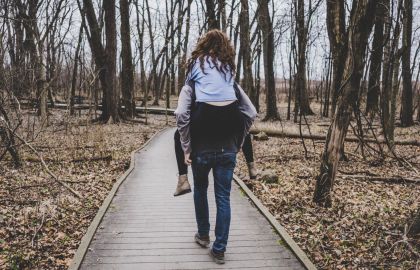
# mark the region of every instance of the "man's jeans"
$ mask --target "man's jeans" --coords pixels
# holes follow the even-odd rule
[[[236,164],[236,153],[228,152],[211,152],[209,153],[198,153],[193,156],[192,163],[192,168],[194,179],[194,199],[196,218],[199,236],[204,236],[209,235],[210,228],[208,202],[207,198],[208,176],[211,169],[213,169],[214,187],[217,210],[215,233],[216,238],[213,244],[213,252],[225,252],[229,234],[231,216],[230,199],[230,194],[234,168]]]

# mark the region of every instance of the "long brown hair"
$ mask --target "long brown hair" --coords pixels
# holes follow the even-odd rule
[[[218,29],[208,31],[204,36],[199,39],[197,44],[195,48],[187,62],[186,66],[186,70],[187,74],[191,71],[197,59],[199,59],[200,63],[200,68],[204,73],[204,63],[205,59],[210,65],[210,60],[219,72],[223,73],[226,80],[226,74],[229,73],[233,76],[236,70],[235,59],[235,50],[226,34]],[[218,66],[217,60],[221,63]]]

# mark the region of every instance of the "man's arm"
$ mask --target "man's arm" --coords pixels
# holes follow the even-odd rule
[[[183,150],[185,154],[190,154],[191,152],[190,124],[191,111],[192,101],[192,88],[186,84],[181,90],[178,101],[177,109],[175,111],[176,120],[178,129],[180,134],[181,145]]]
[[[239,84],[237,84],[239,91],[239,96],[240,94],[239,101],[239,108],[241,112],[244,116],[244,120],[245,136],[248,134],[251,127],[257,115],[257,112],[255,106],[254,106],[249,98]]]

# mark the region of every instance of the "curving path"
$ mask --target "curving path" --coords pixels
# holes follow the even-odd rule
[[[174,198],[172,194],[176,185],[176,166],[173,143],[174,129],[167,129],[159,134],[142,150],[136,153],[135,166],[133,171],[121,185],[97,230],[81,265],[80,269],[143,269],[147,270],[164,269],[305,269],[289,249],[285,247],[280,237],[274,233],[270,224],[250,202],[237,185],[233,185],[231,198],[232,210],[232,220],[225,265],[216,265],[208,255],[208,250],[201,248],[194,242],[193,237],[196,230],[192,193]],[[210,181],[209,192],[209,198],[211,225],[215,225],[215,205],[213,192],[212,181]],[[211,230],[211,239],[214,239],[214,232]]]

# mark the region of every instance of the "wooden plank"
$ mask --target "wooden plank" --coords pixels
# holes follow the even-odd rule
[[[169,255],[165,254],[158,250],[155,250],[155,254],[153,255],[120,256],[90,256],[85,259],[86,263],[91,264],[99,263],[101,264],[120,263],[118,264],[133,263],[176,263],[181,261],[186,262],[197,262],[201,263],[205,262],[209,262],[209,258],[208,251],[204,250],[201,254],[191,254],[185,253],[181,255]],[[237,261],[246,262],[250,263],[251,265],[255,263],[255,264],[260,265],[260,261],[268,261],[266,260],[278,261],[282,260],[283,262],[281,264],[285,265],[294,264],[290,259],[279,256],[279,252],[266,252],[264,253],[259,253],[227,254],[226,259],[229,263]]]
[[[98,252],[102,256],[122,256],[120,257],[129,256],[148,255],[152,255],[156,254],[156,249],[138,249],[132,250],[134,249],[128,250],[122,249],[118,250],[112,249],[97,249],[91,252]],[[274,252],[281,253],[282,251],[281,246],[275,245],[267,246],[243,247],[238,247],[228,253],[234,255],[232,254],[259,253]],[[196,247],[188,249],[184,249],[172,248],[174,249],[167,248],[159,249],[159,252],[166,255],[172,255],[195,254],[202,254],[203,250]]]
[[[174,248],[197,248],[197,244],[192,241],[188,242],[172,243],[161,242],[149,243],[129,244],[131,243],[121,244],[122,243],[116,244],[106,244],[98,243],[94,240],[95,241],[91,242],[95,244],[91,246],[94,250],[95,248],[102,249],[151,249]],[[241,247],[255,247],[255,241],[237,241],[228,243],[228,248]],[[269,246],[276,242],[272,240],[263,240],[258,243],[259,246],[264,246],[268,245]]]
[[[212,262],[204,263],[200,263],[200,268],[197,268],[197,263],[193,262],[175,263],[177,264],[169,263],[149,263],[141,264],[141,268],[139,268],[139,264],[88,264],[81,268],[83,269],[90,270],[137,270],[141,269],[152,270],[195,270],[199,269],[203,270],[224,269],[257,269],[264,270],[269,269],[286,270],[301,269],[300,266],[278,266],[276,262],[267,261],[263,263],[263,265],[258,267],[245,265],[240,263],[233,263],[229,265],[217,265]]]

